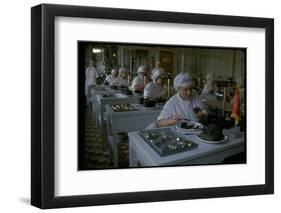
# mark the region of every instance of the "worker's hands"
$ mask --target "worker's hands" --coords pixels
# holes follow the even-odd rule
[[[201,108],[197,107],[196,106],[193,110],[199,120],[200,119],[203,117],[204,117],[205,114],[204,113]]]
[[[144,91],[144,87],[138,84],[136,85],[135,85],[133,89],[134,89],[134,91],[144,92],[142,91]]]
[[[159,120],[158,123],[158,127],[163,127],[170,126],[178,124],[181,119],[182,121],[182,118],[176,113],[175,113],[172,118],[168,119]]]
[[[198,111],[200,112],[195,113],[197,117],[198,119],[199,117],[199,119],[203,117],[204,115],[202,111]]]
[[[176,113],[175,113],[171,119],[167,119],[169,120],[169,125],[174,125],[178,124],[179,121],[183,119],[180,117],[181,116]]]

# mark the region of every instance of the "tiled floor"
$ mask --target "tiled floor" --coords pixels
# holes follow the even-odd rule
[[[86,106],[85,108],[85,155],[86,169],[102,169],[113,168],[113,162],[110,162],[109,155],[109,147],[103,142],[98,128],[96,127],[94,119],[92,119],[89,109]],[[119,161],[118,168],[124,168],[128,167],[129,163],[128,158],[128,143],[123,143],[118,146],[118,151],[119,155],[118,157]]]

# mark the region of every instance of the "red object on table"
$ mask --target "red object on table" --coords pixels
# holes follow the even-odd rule
[[[231,117],[234,118],[236,123],[238,123],[238,122],[240,119],[240,89],[237,85],[234,97],[233,106]]]

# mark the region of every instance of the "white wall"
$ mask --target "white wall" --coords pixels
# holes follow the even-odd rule
[[[193,78],[199,74],[202,79],[206,78],[206,74],[213,74],[215,80],[221,77],[234,77],[234,80],[238,79],[241,75],[243,71],[244,67],[244,62],[241,61],[244,55],[243,51],[239,50],[223,49],[196,49],[185,49],[184,70],[193,74]],[[195,73],[195,67],[197,64],[197,73]],[[235,63],[234,70],[233,69],[233,63]],[[234,56],[235,53],[235,60]],[[197,58],[197,60],[194,59]]]
[[[40,3],[42,1],[32,0],[26,1],[14,0],[2,1],[1,6],[1,16],[0,20],[1,26],[0,40],[1,44],[1,79],[0,88],[2,101],[0,106],[1,140],[1,165],[0,188],[1,212],[40,212],[36,208],[29,206],[30,188],[30,7]],[[81,0],[77,1],[73,0],[63,0],[53,1],[45,0],[44,3],[77,4],[97,6],[133,8],[175,11],[202,13],[251,16],[275,17],[275,68],[276,72],[275,81],[275,109],[280,109],[281,88],[279,83],[281,79],[279,70],[281,69],[280,63],[281,47],[280,43],[281,33],[281,18],[280,7],[277,0],[257,1],[252,1],[238,0],[234,1],[214,0],[210,1],[206,0],[189,1],[183,0],[175,0],[167,2],[163,1],[135,1],[125,0],[121,1],[109,0],[105,1],[101,0]],[[53,210],[49,212],[120,212],[131,212],[135,211],[152,212],[226,212],[230,213],[235,212],[278,212],[281,206],[280,202],[281,196],[281,170],[280,166],[281,158],[281,136],[276,134],[275,139],[275,154],[276,184],[275,195],[256,196],[228,198],[196,200],[140,204],[77,208]],[[275,130],[277,133],[281,126],[280,110],[276,110]]]

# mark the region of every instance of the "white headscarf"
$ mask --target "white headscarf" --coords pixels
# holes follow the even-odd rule
[[[128,72],[127,69],[128,68],[122,67],[119,69],[119,76],[120,78],[122,73],[127,73]]]
[[[117,72],[118,75],[118,69],[114,68],[113,68],[111,72],[111,73],[113,77],[114,72]]]
[[[212,93],[213,89],[213,74],[210,74],[206,75],[206,77],[207,83],[205,84],[201,93],[201,95],[204,95]]]
[[[144,73],[146,69],[145,66],[140,66],[138,69],[137,73],[139,74],[140,73]]]
[[[158,68],[154,73],[151,78],[152,78],[154,84],[155,82],[156,84],[156,81],[160,78],[165,78],[166,76],[165,70],[161,68]]]
[[[180,87],[184,87],[192,85],[192,78],[190,74],[188,73],[180,73],[175,77],[174,82],[174,87],[176,91],[180,91],[179,90]]]

